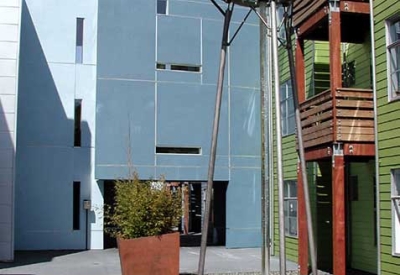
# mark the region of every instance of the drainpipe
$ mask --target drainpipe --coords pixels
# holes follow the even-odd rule
[[[376,73],[376,67],[375,38],[374,13],[373,0],[369,0],[370,8],[370,17],[371,39],[371,49],[372,71],[372,79],[373,87],[374,121],[375,148],[375,168],[376,194],[376,206],[377,238],[377,275],[381,275],[381,260],[380,237],[380,194],[379,171],[379,167],[378,132],[378,128],[377,117],[378,113],[377,106],[377,96]]]

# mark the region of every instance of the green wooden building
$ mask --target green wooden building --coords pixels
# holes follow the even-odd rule
[[[400,51],[400,0],[373,0],[371,11],[369,1],[304,1],[296,0],[294,23],[297,30],[295,55],[300,107],[311,199],[314,231],[318,255],[318,268],[333,274],[400,274]],[[283,145],[283,165],[284,169],[286,253],[288,259],[299,262],[301,274],[308,274],[309,258],[307,247],[308,236],[305,220],[304,198],[301,191],[302,185],[298,167],[293,109],[289,68],[286,50],[281,48],[279,54]],[[279,254],[278,206],[277,187],[275,183],[274,195],[274,253]],[[371,16],[374,23],[371,27]]]

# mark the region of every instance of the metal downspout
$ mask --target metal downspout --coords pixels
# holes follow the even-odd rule
[[[373,87],[374,121],[375,149],[375,170],[376,192],[376,204],[377,212],[376,210],[377,233],[376,231],[377,237],[377,275],[381,275],[381,263],[380,234],[380,198],[379,163],[379,158],[378,135],[378,128],[377,117],[378,113],[377,106],[377,96],[376,73],[376,64],[375,41],[375,34],[374,17],[374,13],[373,0],[368,1],[370,5],[370,9],[371,47],[372,75],[371,75]]]

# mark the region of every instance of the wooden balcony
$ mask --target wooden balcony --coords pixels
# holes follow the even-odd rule
[[[297,30],[298,35],[302,36],[303,39],[328,41],[329,9],[329,0],[295,0],[293,11],[293,24]],[[369,0],[338,0],[341,17],[341,25],[347,27],[342,29],[341,40],[343,42],[360,43],[364,42],[365,34],[369,29]]]
[[[304,147],[306,150],[315,147],[319,147],[337,142],[350,143],[374,143],[374,124],[373,95],[372,90],[365,89],[345,88],[339,88],[333,93],[328,90],[311,98],[300,104],[301,121],[303,129],[303,137]]]

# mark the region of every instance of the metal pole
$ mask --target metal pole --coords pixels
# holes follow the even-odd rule
[[[278,55],[277,21],[276,14],[276,0],[271,1],[271,8],[272,46],[273,64],[274,80],[275,102],[276,135],[277,149],[277,166],[278,184],[279,224],[279,248],[280,270],[280,275],[286,275],[286,260],[285,237],[285,228],[284,205],[284,182],[282,156],[282,138],[281,127],[280,92],[280,80],[279,76]]]
[[[220,113],[222,97],[224,77],[226,57],[227,47],[229,46],[228,41],[228,35],[230,22],[233,10],[233,4],[229,4],[226,10],[225,14],[223,30],[221,50],[220,57],[220,62],[217,86],[216,100],[212,134],[210,156],[209,161],[208,176],[206,196],[206,202],[203,225],[202,231],[201,246],[198,269],[198,275],[203,275],[204,273],[205,258],[206,252],[208,231],[210,214],[212,196],[212,192],[214,173],[216,154],[218,134],[219,127]]]
[[[309,247],[311,260],[312,274],[317,275],[317,255],[315,243],[314,239],[314,235],[312,223],[312,218],[310,202],[309,187],[306,166],[305,153],[303,141],[303,133],[301,123],[300,111],[299,104],[296,73],[294,56],[293,53],[292,40],[293,29],[291,21],[287,17],[286,32],[286,38],[288,57],[290,69],[293,97],[295,112],[296,125],[298,142],[298,152],[300,160],[301,173],[303,184],[304,195],[306,210],[307,227],[309,234],[308,233]],[[291,9],[289,16],[293,15],[292,14],[292,5],[288,8]]]
[[[271,67],[272,57],[272,43],[271,36],[267,36],[268,46],[267,50],[268,62],[269,62],[267,78],[268,88],[269,91],[267,100],[268,120],[267,126],[268,140],[268,188],[270,189],[267,204],[267,211],[270,216],[270,222],[268,237],[269,237],[269,241],[268,246],[271,254],[274,250],[274,222],[270,223],[274,220],[274,203],[271,204],[274,200],[270,198],[274,198],[274,164],[274,155],[273,144],[274,140],[273,123],[273,104],[272,71]],[[269,21],[271,18],[271,10],[268,6],[267,12]]]
[[[269,274],[270,270],[269,232],[269,224],[270,218],[269,211],[267,211],[266,203],[269,202],[269,184],[267,183],[266,170],[266,162],[267,150],[266,141],[269,135],[266,136],[266,113],[267,115],[266,106],[266,100],[265,96],[268,91],[267,84],[268,86],[267,77],[267,27],[261,19],[260,21],[260,93],[260,116],[261,148],[261,231],[262,237],[261,258],[262,256],[261,267],[262,275]],[[266,18],[267,4],[266,2],[260,2],[259,11],[262,17]]]

